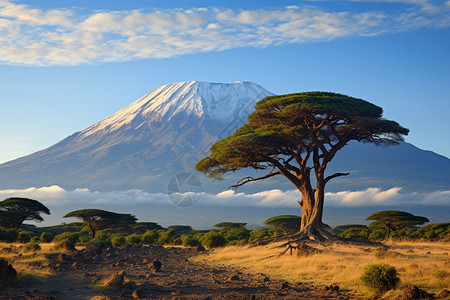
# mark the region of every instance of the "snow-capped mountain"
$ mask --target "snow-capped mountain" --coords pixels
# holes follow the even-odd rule
[[[109,190],[140,188],[138,189],[164,191],[170,178],[180,172],[192,172],[198,160],[208,153],[209,148],[215,141],[230,134],[245,122],[247,116],[253,109],[255,103],[265,97],[273,94],[256,84],[251,82],[215,83],[189,81],[169,84],[159,87],[112,115],[82,131],[74,134],[46,149],[24,157],[0,165],[0,188],[23,188],[33,186],[46,186],[54,184],[67,188],[87,187],[92,189]]]
[[[37,187],[58,185],[66,189],[85,188],[102,191],[139,189],[151,192],[166,192],[168,183],[178,173],[193,172],[203,184],[203,190],[207,192],[218,192],[225,189],[244,175],[254,174],[252,170],[230,174],[225,182],[214,182],[195,171],[196,162],[208,154],[211,144],[231,134],[246,121],[247,116],[254,110],[254,103],[273,94],[258,85],[250,82],[216,83],[190,81],[170,84],[159,87],[107,118],[73,135],[46,149],[0,165],[0,189]],[[450,175],[450,159],[431,152],[420,150],[407,142],[395,147],[384,148],[354,142],[339,153],[329,167],[330,171],[352,171],[350,176],[338,179],[329,186],[329,191],[353,190],[371,187],[391,188],[397,186],[412,190],[449,190],[450,185],[447,179]],[[293,189],[289,183],[281,178],[241,188],[253,192],[263,189]]]

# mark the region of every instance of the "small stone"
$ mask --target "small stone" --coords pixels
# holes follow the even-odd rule
[[[425,299],[429,299],[430,297],[425,291],[421,289],[416,286],[412,285],[411,285],[404,289],[403,294],[401,299],[404,300],[408,300]]]
[[[200,245],[196,248],[196,251],[206,251],[205,247],[204,247]]]
[[[234,275],[232,276],[227,280],[234,281],[239,280],[240,279],[238,275]]]
[[[282,282],[280,287],[281,289],[285,289],[289,288],[289,283],[287,282]]]
[[[132,296],[134,299],[138,299],[142,297],[141,293],[142,294],[139,290],[134,290],[133,294],[132,292]]]
[[[151,263],[151,268],[156,271],[159,271],[161,269],[162,265],[163,264],[159,261],[156,260]]]

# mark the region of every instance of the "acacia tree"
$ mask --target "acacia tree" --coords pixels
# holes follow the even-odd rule
[[[284,230],[287,234],[291,235],[297,233],[300,229],[301,221],[301,217],[293,215],[278,215],[280,216],[275,216],[268,219],[264,222],[265,225],[272,226],[278,229]]]
[[[35,221],[39,222],[43,221],[41,214],[44,213],[50,215],[50,210],[44,205],[36,200],[25,198],[15,197],[11,197],[13,198],[8,198],[0,202],[0,227],[18,229],[24,221]]]
[[[222,230],[237,229],[245,229],[245,227],[247,224],[248,223],[234,222],[221,222],[214,225],[214,227],[216,227]]]
[[[324,203],[325,187],[328,182],[336,177],[348,175],[350,173],[336,173],[326,176],[326,168],[338,151],[351,141],[366,142],[385,145],[396,144],[403,140],[403,135],[407,135],[409,130],[401,126],[396,122],[382,118],[382,108],[363,100],[339,94],[327,92],[307,92],[267,97],[257,103],[254,111],[248,118],[248,122],[231,135],[214,144],[211,148],[211,155],[198,162],[196,169],[215,179],[221,179],[224,173],[249,167],[266,173],[259,177],[245,177],[230,188],[237,188],[247,183],[261,180],[280,175],[288,179],[301,193],[300,205],[302,216],[299,239],[309,238],[319,242],[334,238],[325,229],[322,220]],[[312,176],[315,180],[315,188],[313,185]]]
[[[136,223],[137,218],[130,214],[124,214],[116,213],[98,209],[83,209],[70,212],[63,217],[64,218],[73,217],[81,219],[87,226],[91,232],[92,239],[94,239],[97,231],[102,228],[119,226],[122,225],[127,225]]]
[[[422,225],[425,223],[430,222],[428,218],[420,216],[416,216],[410,213],[401,211],[392,210],[390,211],[382,211],[372,214],[365,219],[368,220],[375,220],[368,227],[375,228],[382,228],[387,230],[386,239],[390,238],[389,237],[391,232],[402,229],[402,228],[417,225]]]

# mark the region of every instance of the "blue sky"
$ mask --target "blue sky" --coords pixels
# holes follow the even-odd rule
[[[384,108],[386,118],[393,119],[412,130],[406,140],[417,146],[450,157],[449,127],[450,95],[450,1],[403,0],[295,1],[156,1],[98,1],[70,0],[10,1],[0,0],[0,125],[0,163],[47,147],[75,132],[83,129],[115,112],[158,86],[173,82],[192,80],[217,82],[252,81],[277,94],[315,90],[333,91],[365,99]]]

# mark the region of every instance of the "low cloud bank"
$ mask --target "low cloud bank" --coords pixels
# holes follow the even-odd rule
[[[60,206],[72,204],[119,205],[150,204],[165,205],[173,205],[166,193],[150,193],[139,190],[135,190],[108,192],[101,192],[84,189],[66,190],[56,185],[47,187],[20,189],[14,189],[0,190],[0,199],[5,199],[9,197],[23,197],[35,199],[47,205],[54,206]],[[378,188],[368,188],[362,191],[343,191],[335,193],[326,193],[326,205],[334,207],[379,206],[413,205],[450,206],[450,191],[439,191],[424,193],[402,193],[400,187],[396,187],[386,190]],[[224,191],[217,194],[200,193],[199,205],[222,206],[243,206],[266,207],[298,207],[297,201],[300,200],[300,193],[295,190],[283,191],[276,189],[251,194],[229,191]]]

